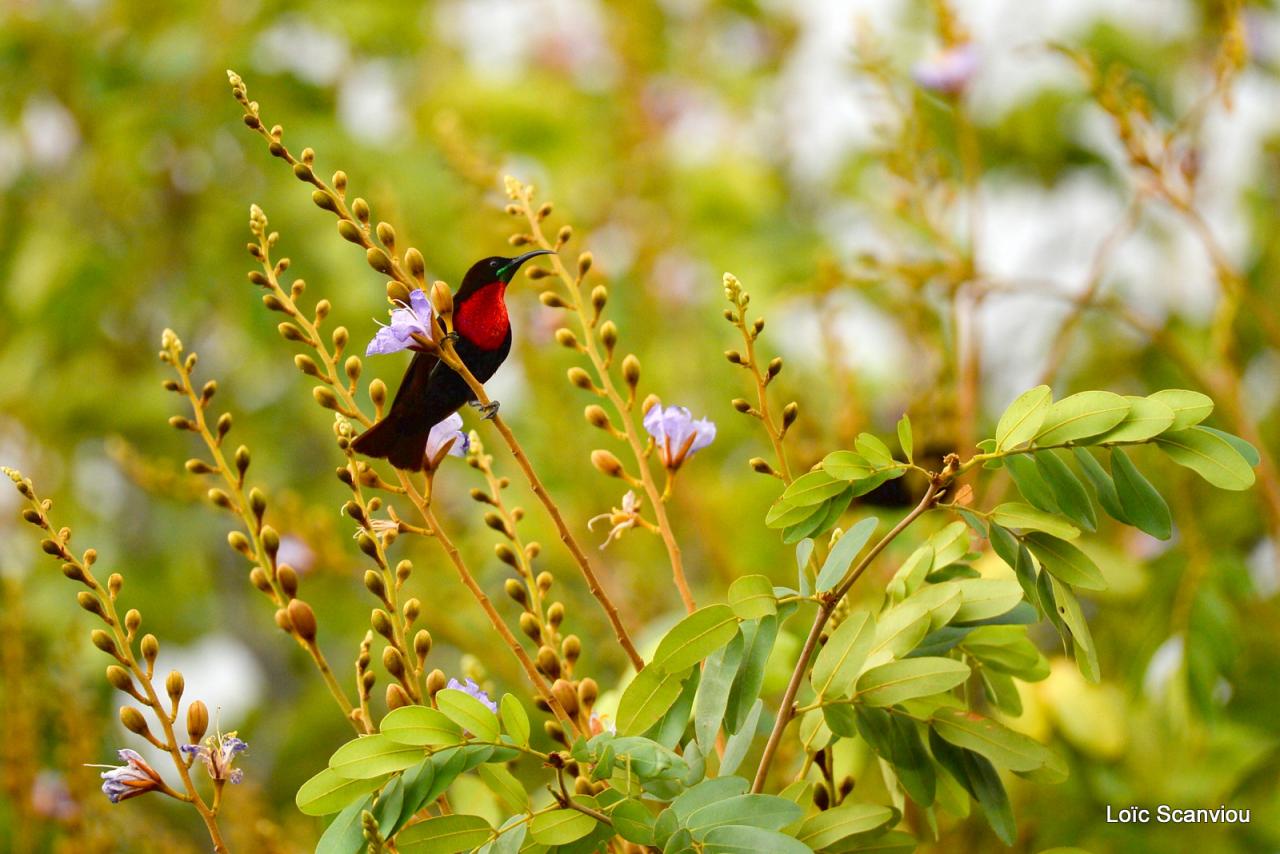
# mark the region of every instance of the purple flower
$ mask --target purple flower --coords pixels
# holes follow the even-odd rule
[[[967,42],[946,48],[915,64],[912,69],[912,76],[921,87],[941,94],[958,95],[965,90],[976,72],[979,64],[979,55],[973,44]]]
[[[431,428],[425,450],[425,454],[430,468],[435,469],[446,454],[459,457],[465,456],[469,447],[469,436],[461,430],[464,421],[459,414],[454,413]]]
[[[235,732],[207,737],[202,744],[183,744],[180,749],[183,753],[198,759],[204,764],[211,778],[216,781],[228,781],[234,784],[240,782],[243,777],[243,771],[232,767],[237,755],[247,749],[247,744],[235,736]]]
[[[657,403],[644,414],[643,425],[656,442],[660,460],[668,470],[674,471],[678,469],[686,457],[709,445],[716,437],[716,425],[704,417],[694,421],[688,408],[676,406],[664,407]]]
[[[471,678],[466,679],[465,684],[460,682],[455,678],[451,678],[447,684],[447,688],[461,691],[476,699],[488,708],[494,713],[498,713],[498,704],[490,699],[487,693]]]
[[[118,751],[119,758],[128,764],[121,766],[99,766],[109,768],[99,776],[104,780],[101,790],[113,804],[163,787],[163,781],[159,775],[136,751],[125,748]]]
[[[398,303],[399,307],[392,311],[389,324],[382,325],[366,349],[366,356],[391,354],[407,349],[422,349],[412,337],[415,332],[429,339],[433,339],[433,312],[426,294],[420,289],[411,290],[409,304]]]

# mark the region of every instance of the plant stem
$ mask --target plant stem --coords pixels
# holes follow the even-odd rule
[[[925,495],[916,507],[871,548],[835,590],[823,598],[781,701],[777,718],[761,757],[752,788],[753,793],[763,792],[769,768],[782,738],[783,732],[794,715],[794,701],[808,668],[808,663],[817,645],[823,630],[832,613],[857,580],[879,554],[903,531],[931,507],[941,491],[954,475],[954,469],[948,467],[942,474],[933,476]]]
[[[565,284],[571,299],[571,308],[578,317],[582,333],[582,346],[598,376],[600,387],[613,406],[622,423],[624,436],[636,460],[643,488],[651,502],[659,531],[669,556],[674,580],[687,612],[695,611],[696,604],[685,575],[681,550],[666,512],[665,500],[652,475],[649,465],[649,459],[632,418],[632,400],[623,398],[613,381],[609,368],[609,360],[601,353],[595,329],[595,320],[588,320],[582,296],[579,277],[571,275],[558,254],[557,248],[545,237],[535,211],[531,208],[531,195],[528,188],[521,186],[519,190],[519,204],[529,224],[534,243],[541,248],[554,251],[550,258],[558,278]]]

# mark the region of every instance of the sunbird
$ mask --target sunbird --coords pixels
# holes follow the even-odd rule
[[[404,348],[417,350],[385,417],[354,440],[354,450],[369,457],[385,458],[399,469],[422,470],[431,429],[469,402],[489,417],[496,413],[497,402],[481,407],[464,379],[434,354],[424,351],[412,338],[414,331],[435,339],[429,304],[421,290],[411,293],[411,303],[393,312],[391,324],[383,328],[369,345],[368,354],[395,352]],[[514,257],[488,257],[477,262],[468,270],[454,296],[453,323],[454,347],[462,362],[481,384],[491,378],[508,356],[513,340],[504,294],[515,273],[527,260],[553,252],[539,249]]]

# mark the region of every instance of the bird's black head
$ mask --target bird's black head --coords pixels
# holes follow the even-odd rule
[[[517,271],[524,263],[532,258],[540,255],[553,254],[551,250],[539,249],[514,257],[492,256],[476,262],[464,276],[461,288],[470,290],[475,289],[497,282],[509,284]]]

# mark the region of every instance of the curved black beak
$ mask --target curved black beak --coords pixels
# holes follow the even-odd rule
[[[504,282],[509,283],[520,267],[527,261],[537,256],[555,254],[552,250],[544,249],[537,249],[512,258],[498,272],[498,278]]]

